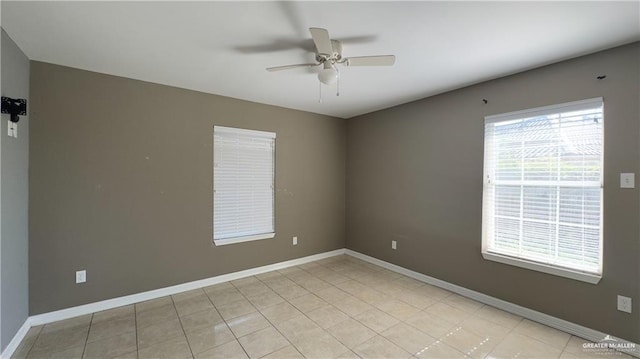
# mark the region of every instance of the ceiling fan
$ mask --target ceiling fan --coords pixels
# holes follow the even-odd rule
[[[342,52],[342,45],[340,41],[330,39],[328,31],[322,28],[309,28],[316,50],[316,63],[297,64],[265,68],[271,72],[306,67],[324,66],[318,73],[318,78],[320,82],[327,85],[331,85],[339,80],[339,72],[336,65],[353,66],[392,66],[395,62],[395,55],[389,55],[368,56],[352,57],[343,57]]]

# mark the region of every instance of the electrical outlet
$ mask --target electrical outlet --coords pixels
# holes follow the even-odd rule
[[[297,245],[298,244],[298,240],[297,236],[294,236],[292,240],[292,244],[295,245]]]
[[[393,240],[391,242],[391,248],[394,250],[398,249],[397,248],[397,241]]]
[[[624,312],[631,313],[632,311],[632,298],[619,295],[617,297],[617,309]]]
[[[83,283],[87,282],[86,281],[86,270],[79,270],[81,271],[76,271],[76,284]]]
[[[621,173],[620,176],[620,188],[635,188],[635,174],[633,173]]]

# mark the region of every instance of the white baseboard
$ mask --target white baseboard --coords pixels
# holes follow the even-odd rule
[[[9,359],[13,354],[28,332],[32,325],[31,326],[30,322],[28,317],[18,331],[14,336],[5,349],[0,355],[0,359]]]
[[[236,272],[159,289],[93,303],[33,316],[28,318],[5,349],[0,355],[0,359],[9,359],[24,338],[31,326],[41,325],[78,316],[162,297],[225,282],[315,261],[339,255],[346,254],[418,280],[450,291],[483,303],[540,323],[597,343],[605,337],[605,333],[570,322],[481,293],[407,269],[403,267],[347,249],[340,249],[332,251]],[[625,353],[640,358],[640,345],[635,343],[635,351],[631,352],[625,351]],[[617,338],[618,343],[634,344],[625,340]]]
[[[335,256],[345,254],[345,248],[331,251],[295,259],[264,266],[249,269],[167,287],[111,299],[32,316],[29,317],[4,351],[0,355],[0,359],[7,359],[11,357],[26,334],[31,326],[41,325],[57,321],[71,318],[96,312],[106,310],[166,296],[242,278],[299,265]]]
[[[571,334],[588,340],[592,342],[597,343],[603,340],[607,334],[593,329],[589,328],[521,306],[478,292],[417,272],[408,269],[352,250],[346,249],[346,254],[426,283],[432,285],[445,289],[452,292],[525,318]],[[616,342],[622,344],[635,344],[635,351],[624,351],[624,353],[640,358],[640,345],[619,338],[615,338]]]

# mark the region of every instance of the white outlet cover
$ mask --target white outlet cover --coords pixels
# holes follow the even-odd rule
[[[632,298],[619,295],[617,297],[617,309],[624,312],[631,313],[632,311]]]
[[[620,176],[620,188],[635,188],[635,173],[621,173]]]
[[[298,241],[298,238],[297,237],[293,237],[292,243],[294,244],[292,245],[297,245]]]
[[[80,271],[76,271],[76,284],[81,283],[85,283],[86,281],[86,270],[82,270]]]
[[[18,138],[17,132],[18,130],[18,124],[8,120],[8,135],[9,137]]]
[[[397,242],[394,240],[392,240],[391,247],[392,245],[392,249],[396,250],[397,248]]]

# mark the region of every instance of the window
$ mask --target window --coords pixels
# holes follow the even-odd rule
[[[602,274],[602,225],[603,113],[603,101],[599,98],[493,116],[485,117],[485,136],[482,251],[483,258],[597,284]]]
[[[213,183],[214,221],[213,228],[215,245],[221,245],[261,239],[271,238],[275,237],[274,211],[275,133],[216,126],[214,126],[214,179]]]

